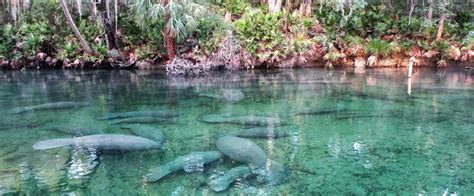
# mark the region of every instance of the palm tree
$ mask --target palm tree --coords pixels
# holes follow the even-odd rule
[[[142,26],[161,19],[165,21],[165,28],[160,30],[163,36],[167,51],[168,59],[171,60],[176,56],[175,49],[175,41],[182,41],[189,36],[192,31],[197,27],[197,18],[203,17],[207,12],[206,7],[192,0],[163,0],[159,3],[156,4],[151,2],[151,0],[139,0],[132,6],[135,13],[135,20]]]

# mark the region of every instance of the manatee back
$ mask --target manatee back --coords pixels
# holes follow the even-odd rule
[[[137,136],[128,135],[112,134],[98,134],[96,135],[92,135],[75,138],[74,141],[77,145],[93,148],[100,150],[143,150],[154,149],[158,149],[162,146],[160,144],[152,140],[145,138]]]
[[[267,157],[264,151],[256,144],[249,140],[237,137],[231,136],[225,136],[217,139],[217,148],[223,153],[232,159],[241,162],[253,165],[257,167],[264,167],[266,162]]]

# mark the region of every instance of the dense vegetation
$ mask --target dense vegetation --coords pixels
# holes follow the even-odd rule
[[[433,0],[421,1],[414,0],[402,1],[381,0],[373,1],[358,0],[302,1],[263,0],[259,2],[243,0],[166,0],[162,1],[142,0],[129,1],[115,0],[90,1],[38,0],[16,1],[0,1],[0,62],[3,68],[15,68],[49,66],[54,67],[129,67],[150,68],[154,64],[162,62],[171,66],[176,63],[213,68],[232,62],[234,67],[248,68],[263,67],[291,67],[309,65],[340,66],[405,66],[409,57],[415,57],[415,64],[446,66],[447,60],[474,61],[474,37],[472,1]]]

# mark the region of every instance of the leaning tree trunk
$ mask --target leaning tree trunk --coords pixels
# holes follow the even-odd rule
[[[91,54],[94,52],[85,40],[77,28],[77,27],[72,19],[72,18],[66,4],[64,0],[59,0],[61,6],[66,17],[68,23],[74,33],[79,40],[85,52]]]
[[[438,27],[436,39],[438,41],[442,39],[442,35],[444,30],[444,25],[446,17],[446,6],[444,2],[442,2],[440,6],[440,13],[441,11],[440,19],[438,25]]]
[[[410,0],[410,5],[409,16],[409,20],[408,24],[411,25],[412,19],[412,15],[415,8],[416,2],[415,0]]]
[[[106,43],[109,50],[118,50],[118,47],[116,39],[115,29],[110,19],[109,14],[108,12],[107,14],[107,1],[105,0],[98,0],[99,2],[97,5],[97,9],[101,18],[104,27],[105,33]]]

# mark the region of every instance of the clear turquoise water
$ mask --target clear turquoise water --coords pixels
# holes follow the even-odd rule
[[[348,70],[304,70],[253,71],[219,74],[198,78],[168,77],[160,72],[136,71],[49,71],[1,72],[0,80],[0,194],[59,194],[68,193],[76,195],[180,195],[251,194],[333,195],[338,194],[399,193],[435,195],[447,194],[472,195],[474,180],[474,73],[463,70],[417,70],[411,81],[411,95],[407,94],[408,82],[405,70],[381,69],[360,71]],[[230,124],[208,124],[200,120],[204,114],[232,113],[236,115],[269,115],[290,122],[284,129],[290,133],[289,137],[277,139],[250,139],[261,147],[270,158],[288,166],[291,172],[290,182],[276,186],[255,183],[253,179],[242,179],[222,193],[214,193],[206,184],[210,177],[240,164],[227,159],[204,166],[205,171],[196,173],[176,172],[154,183],[144,183],[142,177],[150,169],[161,165],[179,156],[195,151],[215,150],[216,135],[244,127]],[[166,109],[178,111],[181,115],[174,121],[151,124],[163,131],[166,137],[164,152],[155,150],[107,154],[88,149],[62,148],[40,151],[31,148],[35,142],[46,139],[73,137],[71,134],[47,129],[54,126],[83,128],[92,132],[129,134],[128,130],[95,119],[108,113],[152,109]],[[13,108],[60,101],[87,102],[89,106],[71,109],[35,111],[21,114],[7,114]],[[223,89],[241,90],[246,96],[242,101],[234,103],[199,95],[215,93]],[[309,109],[326,112],[313,115],[294,115],[294,113]]]

